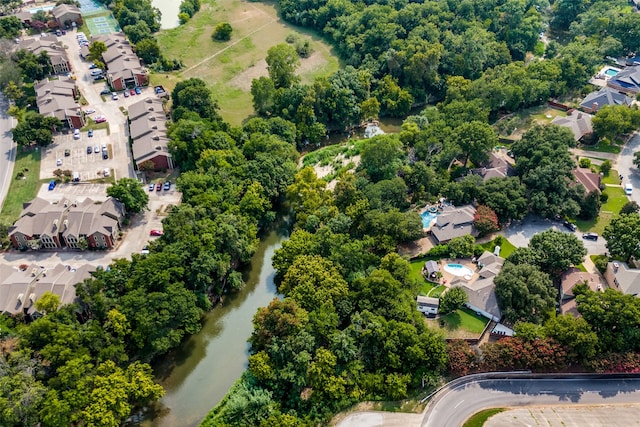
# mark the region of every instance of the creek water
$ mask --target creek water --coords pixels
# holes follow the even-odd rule
[[[269,233],[262,238],[258,249],[244,273],[245,287],[237,293],[224,296],[224,304],[218,306],[208,313],[200,332],[187,339],[179,349],[170,354],[154,367],[158,381],[165,388],[166,393],[157,405],[151,409],[139,425],[143,427],[184,427],[197,426],[206,415],[225,395],[247,366],[249,345],[247,341],[253,329],[252,322],[253,317],[259,307],[267,306],[278,294],[274,281],[275,271],[272,266],[271,260],[275,251],[287,236],[286,228],[282,227]]]
[[[152,6],[158,8],[162,12],[161,23],[161,29],[170,29],[179,26],[179,21],[178,16],[181,0],[152,0]]]

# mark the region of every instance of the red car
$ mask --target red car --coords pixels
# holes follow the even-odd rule
[[[161,236],[163,235],[163,231],[161,230],[155,230],[155,229],[150,231],[150,236]]]
[[[156,191],[161,191],[163,187],[163,184],[162,183],[158,183],[156,187]]]
[[[131,89],[129,93],[130,93],[131,96],[135,96],[136,94],[135,90],[133,89]]]

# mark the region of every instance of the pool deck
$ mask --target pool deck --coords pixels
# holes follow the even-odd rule
[[[478,270],[477,265],[472,263],[470,259],[453,259],[447,258],[439,261],[440,266],[440,270],[443,276],[443,280],[442,284],[448,288],[450,288],[452,283],[455,285],[456,282],[461,281],[468,283],[472,283],[479,278]],[[457,276],[446,271],[443,267],[448,264],[459,264],[469,268],[473,271],[473,273],[468,281],[464,276]]]

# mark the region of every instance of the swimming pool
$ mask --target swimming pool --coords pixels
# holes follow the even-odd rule
[[[44,7],[40,7],[29,9],[27,10],[32,14],[34,14],[38,12],[39,11],[50,11],[56,6],[42,6]]]
[[[441,213],[437,211],[435,212],[431,212],[427,210],[425,210],[421,215],[422,218],[423,228],[430,228],[438,215]]]
[[[608,67],[604,72],[604,74],[608,77],[612,77],[617,75],[620,71],[619,69],[612,68]]]
[[[449,273],[456,276],[462,277],[471,276],[473,275],[473,271],[469,268],[460,264],[456,264],[454,263],[452,264],[447,264],[444,266],[444,270]]]

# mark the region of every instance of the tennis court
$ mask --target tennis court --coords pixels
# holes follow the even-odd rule
[[[80,7],[79,7],[83,17],[107,11],[108,9],[102,5],[92,0],[79,0]]]
[[[88,28],[91,35],[97,35],[104,34],[115,33],[120,31],[119,25],[112,15],[108,15],[95,17],[91,18],[92,17],[85,18],[85,22]]]

